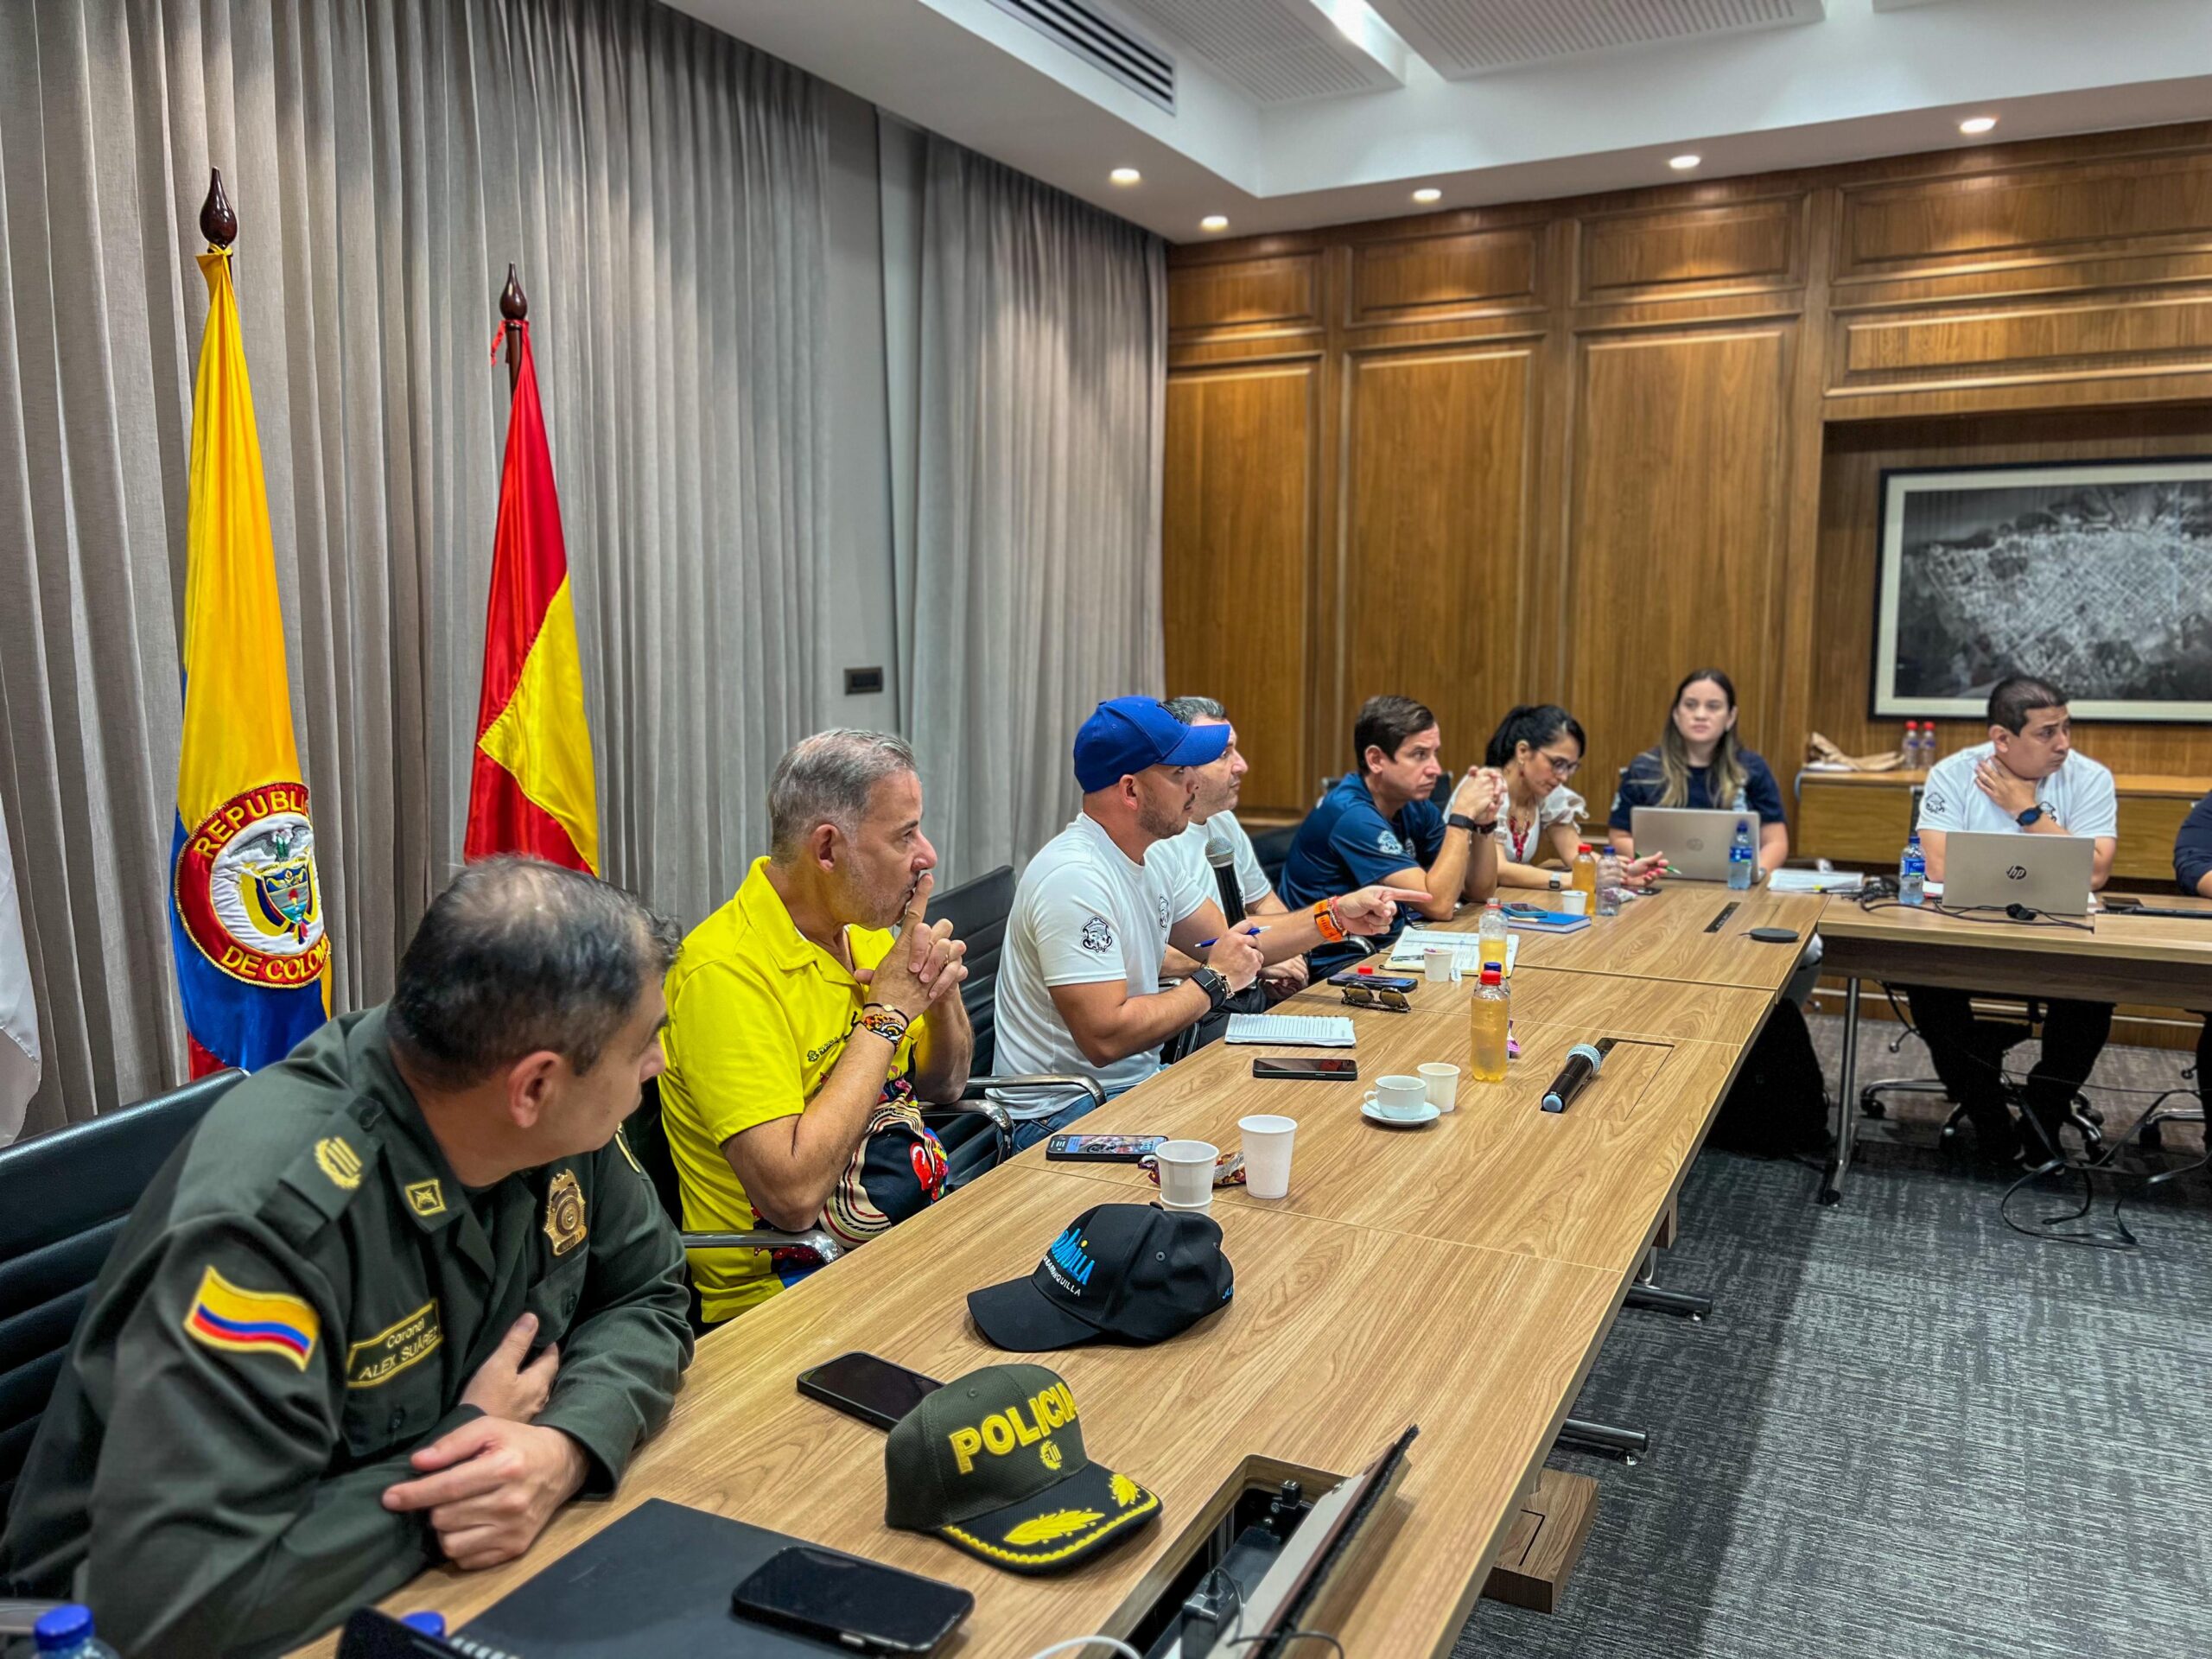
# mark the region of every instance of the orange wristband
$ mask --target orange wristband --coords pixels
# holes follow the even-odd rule
[[[1325,942],[1332,944],[1344,942],[1348,936],[1348,931],[1336,916],[1332,899],[1324,899],[1312,906],[1312,914],[1316,926]]]

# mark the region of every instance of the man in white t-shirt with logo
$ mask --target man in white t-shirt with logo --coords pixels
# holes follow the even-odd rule
[[[1220,872],[1229,872],[1237,903],[1234,920],[1286,913],[1287,908],[1273,887],[1261,865],[1251,839],[1235,815],[1242,781],[1250,767],[1239,751],[1236,734],[1222,702],[1209,697],[1192,696],[1167,699],[1165,707],[1186,726],[1228,726],[1227,747],[1217,760],[1193,769],[1195,790],[1190,824],[1181,836],[1156,843],[1146,855],[1147,864],[1181,862],[1201,868],[1227,910],[1227,899]],[[1300,955],[1268,964],[1259,977],[1271,998],[1287,997],[1305,988],[1309,979],[1306,958]],[[1170,946],[1163,972],[1172,977],[1185,976],[1198,964]]]
[[[1161,1045],[1251,984],[1263,968],[1326,942],[1386,931],[1400,900],[1426,898],[1376,886],[1231,930],[1221,913],[1209,868],[1176,860],[1157,868],[1145,860],[1149,848],[1185,832],[1197,790],[1192,770],[1218,760],[1229,746],[1226,724],[1186,727],[1154,698],[1121,697],[1100,704],[1077,734],[1072,759],[1084,805],[1073,822],[1035,855],[1021,875],[1008,921],[997,992],[997,1069],[1008,1073],[1084,1074],[1117,1095],[1153,1074]],[[1041,1087],[1003,1093],[1024,1147],[1073,1122],[1090,1104],[1088,1095]],[[1187,980],[1162,991],[1160,969],[1170,944],[1200,963]]]
[[[1948,836],[1955,831],[2094,837],[2093,889],[2105,886],[2117,850],[2116,792],[2110,770],[2071,748],[2070,719],[2065,693],[2044,681],[2016,675],[1999,683],[1988,699],[1989,741],[1952,754],[1929,770],[1917,824],[1930,881],[1944,880]],[[1946,988],[1906,986],[1913,1017],[1951,1098],[1964,1108],[1984,1156],[2010,1159],[2016,1149],[2031,1165],[2049,1160],[2074,1098],[2109,1036],[2113,1005],[2057,998],[2045,1001],[2041,1057],[2027,1077],[2024,1101],[2036,1122],[2013,1127],[2003,1085],[2004,1048],[1999,1030],[1974,1017],[1970,992]]]

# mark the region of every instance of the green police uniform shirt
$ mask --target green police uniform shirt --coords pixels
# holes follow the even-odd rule
[[[460,1395],[517,1318],[537,1315],[537,1344],[559,1343],[559,1371],[537,1425],[564,1430],[588,1452],[585,1494],[610,1492],[638,1445],[664,1421],[690,1349],[683,1252],[652,1188],[621,1143],[520,1173],[474,1194],[461,1187],[390,1058],[381,1007],[334,1020],[220,1100],[141,1198],[97,1281],[22,1475],[0,1545],[0,1577],[20,1593],[87,1600],[105,1637],[130,1656],[281,1654],[441,1559],[427,1516],[385,1510],[384,1490],[412,1476],[410,1452],[479,1414]]]

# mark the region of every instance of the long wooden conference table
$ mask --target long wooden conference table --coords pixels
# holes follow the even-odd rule
[[[1131,1544],[1067,1575],[1032,1579],[1001,1573],[933,1539],[884,1527],[883,1435],[795,1392],[800,1370],[856,1348],[945,1380],[1012,1357],[984,1344],[964,1313],[970,1289],[1028,1274],[1065,1224],[1095,1204],[1149,1199],[1147,1176],[1130,1165],[1046,1163],[1039,1147],[704,1339],[664,1432],[640,1452],[616,1497],[569,1506],[524,1560],[481,1573],[433,1570],[385,1601],[387,1611],[437,1609],[455,1628],[649,1497],[690,1504],[967,1586],[977,1599],[953,1653],[1019,1659],[1065,1637],[1129,1628],[1166,1548],[1248,1455],[1348,1474],[1370,1463],[1408,1422],[1421,1426],[1407,1474],[1361,1554],[1358,1582],[1321,1603],[1306,1624],[1334,1632],[1351,1656],[1446,1655],[1452,1649],[1743,1057],[1796,962],[1797,950],[1746,938],[1751,927],[1781,926],[1807,938],[1830,907],[1826,898],[1681,885],[1567,936],[1522,935],[1510,990],[1522,1056],[1503,1084],[1460,1083],[1457,1111],[1419,1129],[1376,1127],[1360,1118],[1359,1096],[1374,1077],[1428,1059],[1467,1064],[1466,985],[1421,983],[1409,1013],[1345,1009],[1333,989],[1313,986],[1279,1012],[1351,1014],[1362,1083],[1255,1081],[1251,1060],[1274,1049],[1216,1044],[1090,1115],[1085,1128],[1188,1135],[1233,1148],[1241,1115],[1279,1112],[1299,1121],[1290,1195],[1271,1203],[1224,1188],[1212,1205],[1237,1281],[1230,1306],[1179,1338],[1150,1348],[1091,1345],[1035,1357],[1063,1375],[1080,1405],[1088,1452],[1160,1494],[1164,1519]],[[1538,1104],[1569,1046],[1606,1035],[1618,1039],[1601,1074],[1562,1115]]]

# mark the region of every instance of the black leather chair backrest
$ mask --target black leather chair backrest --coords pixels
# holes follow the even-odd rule
[[[1015,886],[1013,867],[1007,864],[950,890],[935,893],[931,907],[930,920],[951,919],[956,937],[966,942],[968,976],[962,988],[963,1003],[975,1032],[971,1074],[988,1076],[994,1071],[995,987]]]
[[[623,1125],[623,1138],[630,1151],[652,1181],[665,1213],[680,1231],[683,1223],[679,1178],[663,1122],[661,1100],[657,1079],[648,1079],[642,1087],[640,1103]]]
[[[1251,836],[1255,854],[1271,886],[1280,893],[1283,868],[1300,825],[1294,823],[1264,829]]]
[[[246,1074],[227,1069],[148,1101],[0,1149],[0,1513],[4,1511],[42,1413],[51,1396],[90,1290],[130,1211],[156,1174],[213,1104]]]

